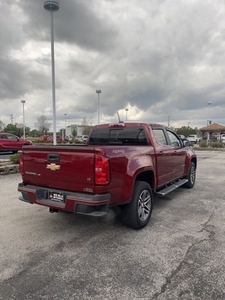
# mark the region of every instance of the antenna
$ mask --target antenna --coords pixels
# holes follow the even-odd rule
[[[120,117],[118,112],[117,112],[119,123],[123,123],[125,122],[121,121]]]

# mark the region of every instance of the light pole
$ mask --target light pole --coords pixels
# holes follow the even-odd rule
[[[13,126],[13,114],[10,114],[11,123]]]
[[[44,1],[44,8],[49,11],[51,12],[51,53],[52,71],[52,94],[53,112],[53,145],[56,145],[56,112],[55,93],[55,72],[54,53],[54,12],[59,10],[59,7],[58,0],[46,0],[48,1]]]
[[[66,118],[67,114],[66,113],[64,114],[65,118],[65,134],[64,138],[66,138],[66,120],[67,122]]]
[[[67,114],[66,113],[64,114],[65,118],[65,130],[66,128],[66,118]]]
[[[168,127],[170,127],[170,115],[168,115]]]
[[[25,140],[25,116],[24,109],[24,105],[26,101],[25,100],[21,100],[21,102],[23,106],[23,137]]]
[[[128,108],[125,109],[126,113],[126,122],[127,120]]]
[[[98,124],[100,124],[100,96],[101,90],[96,90],[96,92],[98,95]]]
[[[208,105],[208,124],[206,125],[210,125],[211,124],[210,115],[210,109],[211,103],[209,100]]]
[[[35,138],[37,134],[37,132],[36,127],[37,129],[37,123],[35,121],[34,125],[35,131]]]

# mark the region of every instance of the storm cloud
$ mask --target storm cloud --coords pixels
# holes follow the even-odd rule
[[[129,121],[140,121],[166,123],[169,117],[171,126],[177,127],[189,124],[193,127],[205,126],[209,115],[209,101],[210,103],[210,116],[213,122],[225,124],[224,114],[225,106],[224,96],[225,92],[225,5],[223,0],[162,1],[136,0],[127,1],[91,0],[59,0],[60,10],[54,13],[55,35],[55,52],[57,128],[61,128],[64,123],[64,115],[67,114],[67,124],[80,124],[84,117],[90,125],[97,123],[97,98],[96,89],[101,89],[100,100],[100,122],[116,122],[118,111],[121,119],[125,119],[125,108],[128,108],[127,116]],[[20,99],[25,99],[26,125],[32,128],[38,116],[45,114],[50,119],[52,118],[51,81],[50,15],[43,7],[43,1],[31,0],[1,0],[0,7],[0,119],[6,124],[10,123],[10,114],[14,115],[14,122],[21,122],[22,108]]]

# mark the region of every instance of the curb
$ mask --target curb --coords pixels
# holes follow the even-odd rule
[[[6,166],[0,166],[0,175],[7,175],[12,174],[19,173],[19,165],[8,165]]]

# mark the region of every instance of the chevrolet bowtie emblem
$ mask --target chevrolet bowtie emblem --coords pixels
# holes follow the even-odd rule
[[[56,165],[55,163],[50,163],[52,164],[47,164],[46,169],[49,169],[53,171],[58,170],[60,169],[60,165]]]

